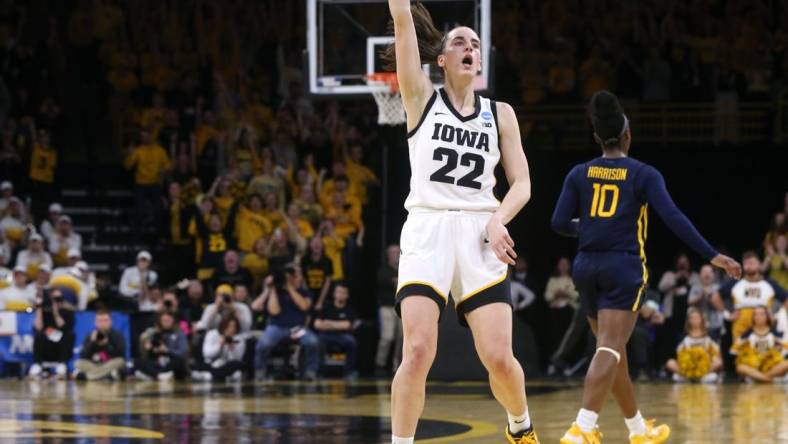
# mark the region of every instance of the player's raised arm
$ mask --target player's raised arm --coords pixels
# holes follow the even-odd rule
[[[409,129],[416,126],[423,110],[433,91],[432,83],[422,69],[422,58],[427,57],[435,57],[424,61],[428,63],[435,63],[438,55],[442,48],[442,35],[433,25],[430,15],[419,2],[412,6],[410,0],[388,0],[393,25],[395,38],[394,48],[384,53],[384,58],[390,61],[393,49],[396,64],[397,78],[407,116]],[[416,20],[423,35],[417,35],[417,26]]]
[[[504,225],[511,221],[530,199],[531,195],[531,183],[528,162],[523,150],[517,118],[511,106],[505,103],[498,102],[496,105],[499,118],[499,145],[501,153],[501,160],[510,188],[500,205],[491,218],[487,226],[488,239],[494,252],[499,259],[513,266],[516,255],[513,249],[514,243]]]

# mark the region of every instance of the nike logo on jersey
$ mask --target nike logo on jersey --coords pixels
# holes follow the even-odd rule
[[[432,136],[432,140],[437,140],[477,149],[489,152],[489,134],[477,131],[471,131],[461,128],[456,128],[450,125],[439,123],[434,123],[434,131]]]
[[[447,113],[439,112],[435,112],[434,115],[448,115]]]

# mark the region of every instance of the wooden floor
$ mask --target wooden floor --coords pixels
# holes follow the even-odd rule
[[[73,442],[276,443],[378,444],[387,442],[390,433],[388,383],[378,382],[301,384],[285,382],[253,384],[200,384],[145,382],[108,383],[36,382],[2,380],[0,384],[0,442]],[[659,384],[647,384],[636,387],[641,409],[646,417],[655,417],[673,427],[672,443],[788,443],[788,387],[726,384],[714,386]],[[505,416],[483,383],[430,383],[427,407],[419,429],[418,443],[504,443],[502,436]],[[577,413],[581,391],[576,384],[534,383],[528,386],[531,412],[542,443],[556,443]],[[614,403],[609,401],[600,419],[605,443],[627,443],[625,426]]]

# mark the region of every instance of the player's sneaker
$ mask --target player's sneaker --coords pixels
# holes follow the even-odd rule
[[[630,444],[660,444],[667,440],[670,434],[670,427],[664,424],[654,427],[655,419],[646,420],[646,433],[644,434],[630,436]]]
[[[534,429],[533,425],[527,429],[515,434],[511,433],[508,426],[505,429],[505,434],[508,443],[513,444],[539,444],[539,441]]]
[[[602,434],[596,426],[592,432],[583,432],[577,424],[573,423],[571,427],[560,440],[560,444],[600,444],[601,442]]]

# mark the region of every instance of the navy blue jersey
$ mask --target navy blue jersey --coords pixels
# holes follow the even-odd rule
[[[599,157],[591,161],[574,167],[567,177],[552,218],[552,225],[555,231],[565,235],[579,237],[579,250],[586,252],[625,252],[637,254],[645,261],[645,244],[647,236],[649,206],[653,208],[672,232],[695,251],[708,260],[717,255],[716,251],[697,231],[688,219],[676,206],[667,191],[663,176],[653,167],[630,157],[612,158]]]

